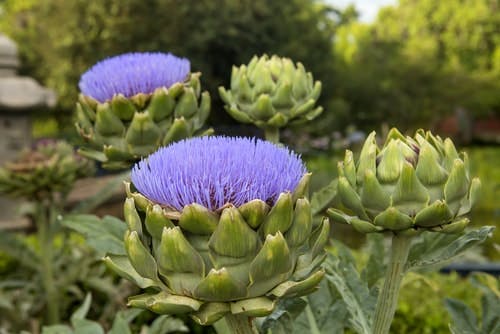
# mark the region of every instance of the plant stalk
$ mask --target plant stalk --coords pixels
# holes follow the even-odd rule
[[[231,334],[258,334],[258,333],[253,324],[253,319],[247,316],[235,315],[230,313],[224,317],[228,328]]]
[[[53,265],[53,238],[51,226],[52,212],[52,208],[45,207],[44,204],[39,204],[38,213],[36,220],[40,245],[41,257],[41,266],[40,268],[45,295],[47,311],[47,324],[55,324],[60,322],[58,295],[54,280]]]
[[[279,144],[280,142],[280,135],[279,128],[270,127],[266,127],[264,130],[264,135],[266,140],[276,144]]]
[[[383,287],[379,295],[375,312],[372,334],[388,334],[397,306],[398,297],[401,283],[404,275],[404,271],[411,243],[411,237],[397,235],[392,236],[391,255],[390,262],[386,274]]]

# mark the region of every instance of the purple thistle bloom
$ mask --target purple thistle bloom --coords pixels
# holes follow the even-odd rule
[[[260,199],[272,205],[281,192],[293,191],[306,171],[305,166],[298,155],[286,148],[277,146],[269,142],[248,138],[215,136],[184,140],[162,148],[136,164],[132,169],[131,180],[139,192],[152,201],[180,211],[186,205],[194,203],[200,204],[212,210],[216,210],[228,203],[239,206],[253,199]]]
[[[156,52],[157,53],[128,53],[105,59],[97,63],[81,76],[79,87],[82,93],[93,98],[102,103],[110,99],[117,94],[122,94],[126,97],[130,97],[140,93],[150,94],[160,87],[169,87],[178,82],[183,82],[187,77],[190,72],[190,61],[184,58],[179,58],[169,53],[168,54]]]

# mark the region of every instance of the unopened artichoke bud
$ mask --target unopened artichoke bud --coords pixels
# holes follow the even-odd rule
[[[127,186],[128,197],[124,207],[128,228],[125,239],[129,261],[124,264],[123,257],[110,255],[105,259],[109,266],[124,278],[131,280],[141,287],[149,286],[152,290],[148,293],[130,298],[129,305],[147,309],[160,314],[188,314],[202,325],[209,325],[229,313],[252,317],[268,315],[272,312],[278,299],[299,296],[314,292],[325,272],[319,267],[325,256],[324,246],[328,239],[329,223],[325,220],[317,226],[313,224],[307,190],[310,177],[299,157],[286,148],[256,139],[219,137],[201,137],[182,141],[161,149],[135,165],[130,176],[134,187]]]
[[[76,108],[76,129],[87,145],[80,150],[81,154],[104,163],[103,167],[111,169],[126,168],[153,152],[161,146],[167,145],[172,142],[194,136],[210,134],[212,129],[202,130],[210,110],[210,97],[208,92],[200,92],[200,73],[190,73],[190,63],[187,59],[175,57],[171,54],[155,53],[130,53],[109,58],[99,62],[82,75],[79,85],[81,92]]]
[[[301,63],[294,64],[292,60],[274,55],[270,58],[266,55],[259,58],[255,55],[248,65],[243,65],[239,67],[233,67],[232,71],[230,89],[219,87],[219,92],[228,113],[239,122],[252,123],[263,129],[273,128],[278,129],[290,124],[305,122],[315,118],[323,111],[322,107],[314,107],[321,93],[321,83],[313,80],[312,74],[306,71]]]
[[[466,152],[458,153],[449,137],[444,140],[428,131],[418,130],[414,137],[404,136],[394,127],[389,133],[383,147],[377,145],[374,131],[369,135],[364,144],[357,162],[353,159],[352,152],[347,151],[344,160],[339,165],[338,193],[345,210],[333,208],[328,210],[329,217],[335,222],[350,224],[360,232],[365,233],[391,231],[397,233],[412,235],[426,230],[447,233],[461,233],[469,222],[465,216],[471,209],[479,196],[480,183],[479,179],[470,177]]]
[[[29,149],[22,151],[17,159],[7,163],[2,167],[0,167],[0,193],[3,193],[14,198],[24,198],[30,200],[36,200],[55,199],[57,194],[62,195],[66,195],[71,189],[75,181],[80,178],[92,175],[95,171],[94,162],[77,155],[72,146],[63,141],[47,140],[42,140]]]

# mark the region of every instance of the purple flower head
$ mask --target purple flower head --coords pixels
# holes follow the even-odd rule
[[[140,93],[148,94],[153,92],[156,88],[163,87],[167,88],[178,82],[183,82],[187,77],[190,72],[190,61],[184,58],[179,58],[169,53],[168,54],[156,52],[157,53],[128,53],[105,59],[97,63],[81,76],[79,87],[82,93],[93,98],[102,103],[110,99],[117,94],[122,94],[126,97],[130,97]]]
[[[180,211],[186,205],[194,203],[200,204],[212,210],[217,209],[228,203],[239,206],[253,199],[260,199],[272,205],[281,192],[293,191],[306,171],[305,167],[299,156],[286,148],[277,146],[269,142],[250,138],[214,136],[184,140],[162,148],[136,164],[132,169],[131,180],[138,191],[152,201]]]

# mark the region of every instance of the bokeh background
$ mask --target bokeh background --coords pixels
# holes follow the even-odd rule
[[[202,72],[202,86],[210,92],[213,102],[209,124],[219,133],[235,135],[260,135],[259,131],[249,126],[241,126],[226,113],[217,92],[219,86],[228,86],[232,66],[248,63],[253,55],[276,54],[301,62],[324,85],[319,103],[326,110],[311,123],[284,130],[283,140],[303,155],[310,170],[314,172],[313,191],[328,183],[336,176],[336,163],[347,147],[355,150],[370,131],[375,130],[382,134],[394,126],[409,134],[421,127],[452,138],[469,154],[473,174],[483,180],[482,199],[471,216],[475,225],[498,225],[500,215],[500,0],[492,0],[258,0],[0,0],[0,32],[16,42],[20,60],[19,75],[32,77],[56,93],[57,99],[53,107],[30,110],[33,138],[63,138],[78,146],[73,123],[73,111],[78,92],[77,85],[81,74],[98,61],[106,57],[133,51],[162,51],[189,58],[193,70]],[[406,291],[398,323],[398,333],[412,332],[403,326],[422,329],[422,322],[440,322],[444,312],[437,302],[432,316],[424,306],[430,295],[421,295],[418,286]],[[500,261],[500,233],[496,232],[476,256],[491,261]],[[439,284],[449,294],[458,278],[449,276]],[[359,238],[346,235],[343,240],[353,247],[360,245]],[[461,285],[457,291],[468,298],[468,288]]]

